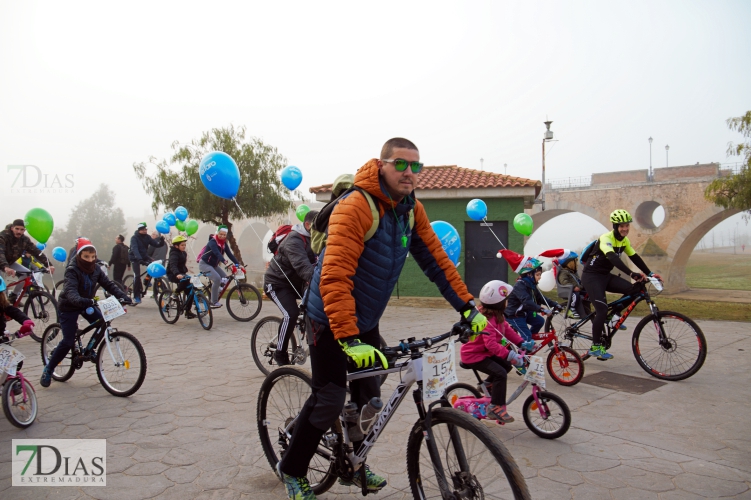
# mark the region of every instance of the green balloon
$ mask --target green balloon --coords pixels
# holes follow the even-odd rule
[[[176,219],[175,226],[179,231],[185,231],[186,227],[186,225],[185,221],[182,221],[178,219]]]
[[[197,231],[199,226],[198,222],[194,219],[189,219],[185,224],[185,230],[188,236],[195,234]]]
[[[24,218],[24,223],[27,231],[34,239],[41,243],[46,243],[52,234],[54,226],[53,218],[46,210],[39,208],[35,208],[28,211]]]
[[[515,216],[513,223],[515,229],[521,234],[526,236],[530,236],[533,230],[533,223],[532,219],[528,214],[524,213],[520,213]]]
[[[296,210],[296,215],[298,219],[302,222],[304,219],[306,215],[310,210],[310,209],[307,205],[303,204],[299,206],[298,206]]]

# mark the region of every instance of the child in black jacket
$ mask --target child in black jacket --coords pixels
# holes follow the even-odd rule
[[[185,251],[187,244],[187,239],[180,235],[173,239],[168,258],[168,263],[167,276],[170,281],[177,284],[172,294],[179,300],[183,300],[178,295],[187,289],[190,283],[187,277],[188,272],[187,263],[187,252]],[[188,302],[186,306],[185,316],[188,319],[196,318],[195,314],[191,312],[192,302]]]
[[[90,324],[102,317],[100,310],[96,308],[94,298],[96,289],[98,285],[125,304],[132,303],[123,290],[110,280],[97,264],[97,256],[95,248],[88,239],[82,237],[78,239],[76,256],[66,268],[64,280],[64,289],[58,302],[59,316],[59,321],[63,334],[63,338],[51,355],[49,360],[43,371],[40,383],[43,387],[49,387],[55,367],[63,360],[75,343],[75,338],[78,327],[77,322],[79,315],[84,317]]]

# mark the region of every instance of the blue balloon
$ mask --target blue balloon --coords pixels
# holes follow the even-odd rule
[[[479,221],[484,219],[487,215],[487,206],[483,200],[479,199],[472,199],[468,204],[466,210],[469,217],[474,220]]]
[[[170,225],[164,220],[160,221],[158,221],[155,226],[156,229],[159,233],[164,234],[168,234],[170,231]]]
[[[176,222],[176,218],[175,214],[171,213],[167,213],[163,216],[163,220],[170,226],[174,226]]]
[[[147,265],[147,273],[154,278],[158,278],[163,277],[166,273],[165,267],[161,264],[155,262]]]
[[[60,247],[55,247],[53,250],[52,255],[54,259],[58,261],[63,263],[66,262],[67,258],[67,252],[64,248]]]
[[[36,244],[36,248],[41,251],[44,251],[46,247],[46,244],[38,242]]]
[[[442,221],[433,221],[431,226],[439,239],[450,260],[457,266],[458,265],[461,249],[461,243],[459,235],[456,229],[449,223]]]
[[[180,206],[175,209],[174,213],[176,218],[181,221],[185,221],[187,219],[188,215],[188,211],[185,207],[181,206]]]
[[[298,167],[294,166],[286,166],[280,173],[280,178],[284,186],[290,190],[294,190],[301,184],[302,180],[302,173]]]
[[[230,156],[223,152],[215,151],[205,155],[201,161],[199,167],[199,174],[202,182],[209,192],[217,196],[226,199],[232,199],[236,196],[240,186],[240,174],[239,169],[236,163]]]

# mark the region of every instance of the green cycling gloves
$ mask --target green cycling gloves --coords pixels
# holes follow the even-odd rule
[[[463,322],[470,324],[473,332],[477,333],[481,332],[485,329],[487,325],[487,321],[486,317],[482,314],[473,306],[471,309],[464,312],[463,315],[464,319]]]
[[[382,365],[384,369],[388,368],[388,363],[382,352],[371,345],[363,343],[358,339],[348,340],[337,340],[344,352],[352,361],[358,369],[374,367],[376,353],[379,357]]]

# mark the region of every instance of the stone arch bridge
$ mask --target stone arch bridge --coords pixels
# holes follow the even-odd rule
[[[731,170],[721,170],[718,163],[677,167],[657,168],[650,180],[648,169],[593,174],[589,182],[556,182],[546,185],[545,212],[538,203],[530,212],[536,230],[556,216],[571,212],[584,213],[607,227],[611,227],[608,215],[617,208],[627,209],[634,218],[629,237],[632,244],[652,270],[662,275],[666,285],[665,293],[676,293],[688,289],[685,280],[685,269],[688,259],[697,243],[717,224],[738,212],[717,207],[703,197],[704,190],[713,179],[731,174]],[[653,213],[660,205],[664,210],[664,220],[658,227],[653,222]]]

